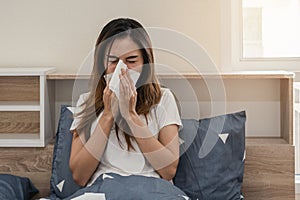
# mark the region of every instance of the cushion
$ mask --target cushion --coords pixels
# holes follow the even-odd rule
[[[242,199],[241,190],[244,170],[245,136],[245,126],[246,116],[245,111],[234,113],[203,119],[198,121],[194,119],[183,119],[183,128],[178,134],[185,142],[180,146],[181,154],[176,174],[173,180],[175,185],[180,188],[193,200],[203,200],[220,199],[224,200],[231,199]]]
[[[51,194],[54,194],[60,198],[64,198],[72,194],[76,191],[81,188],[73,179],[71,171],[69,167],[69,161],[71,148],[72,140],[73,135],[71,134],[69,130],[73,121],[73,113],[69,110],[67,105],[61,105],[60,117],[57,131],[56,136],[56,140],[53,153],[52,169],[52,173],[50,181],[50,186]]]
[[[39,192],[32,183],[29,178],[16,176],[15,175],[5,174],[0,174],[0,199],[10,199],[27,200],[31,198],[36,194]]]

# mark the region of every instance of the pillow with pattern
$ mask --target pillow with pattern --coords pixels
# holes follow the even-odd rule
[[[175,185],[181,189],[193,200],[208,200],[217,199],[228,200],[243,199],[241,191],[244,170],[245,148],[245,129],[246,115],[244,110],[240,112],[227,114],[199,120],[191,119],[183,119],[183,129],[179,132],[179,136],[185,141],[180,147],[181,153],[177,172],[173,180]]]
[[[50,181],[50,185],[51,195],[56,195],[57,197],[64,198],[69,196],[82,187],[77,185],[75,181],[73,180],[72,173],[69,167],[69,163],[71,147],[73,135],[71,134],[69,130],[73,121],[73,113],[69,110],[67,105],[61,105],[60,120],[59,118],[58,129],[56,135],[56,141],[54,146],[52,166],[52,172]]]

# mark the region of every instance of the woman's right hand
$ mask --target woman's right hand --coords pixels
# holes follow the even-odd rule
[[[104,104],[103,117],[107,117],[105,118],[112,120],[114,119],[113,115],[114,109],[116,103],[114,103],[116,100],[115,94],[109,89],[109,85],[108,83],[103,92],[103,102]]]

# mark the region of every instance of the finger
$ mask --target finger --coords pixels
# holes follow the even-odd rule
[[[120,78],[119,91],[120,96],[119,97],[121,100],[123,98],[125,94],[124,89],[124,76],[122,75],[120,75]]]
[[[124,75],[120,80],[120,86],[119,90],[120,88],[120,93],[121,97],[124,97],[126,94],[126,81]]]
[[[112,92],[111,95],[111,99],[117,100],[116,95],[116,94],[111,91]]]
[[[119,105],[118,100],[116,97],[117,96],[113,93],[112,93],[110,101],[111,102],[110,104],[112,113],[115,119],[116,115],[117,117],[118,109]]]
[[[127,74],[124,78],[124,84],[125,88],[124,86],[125,91],[128,96],[129,97],[130,97],[132,93],[130,83],[130,79],[129,81]]]
[[[112,92],[111,88],[110,90],[109,87],[105,87],[105,89],[103,91],[104,96],[109,96]]]
[[[127,77],[123,77],[120,83],[120,100],[124,100],[128,99],[129,95],[128,90],[128,84],[126,78]]]
[[[110,102],[116,102],[118,99],[115,93],[113,92],[111,92],[110,97]]]
[[[109,80],[106,85],[104,91],[109,89],[109,84],[110,80]]]
[[[110,80],[110,79],[107,78],[107,73],[106,75],[105,73],[104,78],[106,85],[108,85]]]
[[[121,74],[124,75],[127,73],[127,69],[123,69],[122,67],[121,72]]]
[[[135,94],[136,92],[136,88],[132,79],[131,78],[131,77],[128,78],[130,87],[132,93]]]
[[[111,96],[110,100],[111,104],[112,105],[113,105],[117,104],[117,100],[118,100],[116,97],[115,93],[112,93]]]
[[[121,69],[121,74],[120,72],[119,76],[120,81],[124,76],[123,69]]]
[[[134,85],[133,80],[131,78],[129,73],[126,73],[126,76],[125,76],[128,89],[128,91],[127,91],[130,98],[134,93],[134,92],[136,89]]]
[[[105,101],[107,97],[108,88],[105,88],[103,91],[103,100]]]

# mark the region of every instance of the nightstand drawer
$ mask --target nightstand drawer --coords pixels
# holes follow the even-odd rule
[[[0,101],[39,101],[40,99],[40,76],[0,76]]]
[[[40,132],[40,112],[38,111],[0,111],[0,134],[28,134],[26,133],[33,134],[39,134]]]

